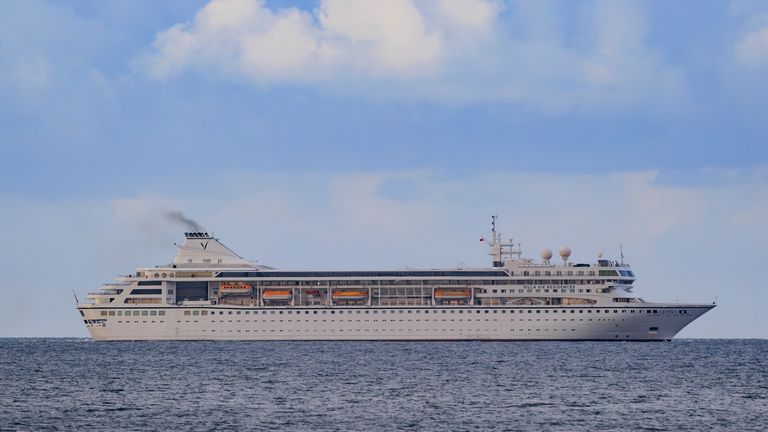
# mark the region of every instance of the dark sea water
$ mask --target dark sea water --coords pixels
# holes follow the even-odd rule
[[[592,431],[597,430],[705,430],[768,431],[768,340],[676,340],[670,343],[511,342],[188,342],[96,343],[83,339],[0,339],[0,430],[314,430],[538,430]]]

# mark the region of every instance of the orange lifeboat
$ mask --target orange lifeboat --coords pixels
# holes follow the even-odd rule
[[[224,282],[220,284],[220,289],[222,293],[250,293],[252,289],[252,285],[244,282]]]
[[[471,294],[469,289],[436,289],[434,295],[436,299],[462,299],[469,298]]]
[[[289,300],[292,298],[292,292],[289,290],[282,290],[271,289],[267,290],[264,290],[262,296],[264,300],[280,301]]]
[[[334,290],[332,294],[332,300],[362,300],[368,298],[368,292],[359,290]]]

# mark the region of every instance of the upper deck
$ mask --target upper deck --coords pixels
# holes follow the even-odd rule
[[[608,302],[643,302],[632,293],[634,274],[627,264],[601,259],[589,264],[569,262],[570,248],[559,250],[563,263],[553,263],[551,250],[542,251],[541,262],[522,257],[511,243],[502,243],[495,230],[490,245],[493,266],[486,268],[423,269],[326,271],[320,270],[283,270],[249,261],[240,256],[209,234],[200,232],[185,233],[185,242],[177,247],[177,252],[172,262],[166,265],[137,269],[136,274],[119,277],[116,283],[103,285],[102,292],[89,294],[89,298],[99,304],[144,304],[199,305],[201,301],[212,304],[255,305],[268,307],[306,306],[329,307],[336,305],[354,306],[399,305],[445,305],[564,304],[592,304]]]

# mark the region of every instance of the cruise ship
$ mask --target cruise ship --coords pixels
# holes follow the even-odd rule
[[[638,296],[634,289],[635,275],[629,264],[600,257],[593,263],[575,263],[570,260],[571,250],[566,246],[559,250],[560,260],[553,260],[552,250],[544,249],[537,260],[525,258],[514,240],[502,241],[493,216],[491,238],[482,240],[490,249],[491,267],[481,268],[421,269],[353,271],[281,270],[244,259],[207,232],[187,232],[171,264],[137,269],[134,274],[122,276],[87,295],[87,301],[76,306],[93,341],[140,340],[553,340],[669,341],[683,328],[716,305],[649,302]]]

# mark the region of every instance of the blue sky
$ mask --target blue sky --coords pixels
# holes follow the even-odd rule
[[[485,251],[476,244],[492,213],[500,213],[503,232],[521,240],[528,255],[568,243],[579,260],[592,260],[600,250],[616,257],[619,241],[640,277],[637,289],[648,299],[711,302],[716,296],[720,306],[680,334],[689,337],[767,337],[768,321],[761,308],[768,300],[761,276],[767,243],[768,197],[768,4],[761,1],[565,1],[401,0],[389,2],[307,1],[0,1],[0,222],[8,232],[1,264],[7,301],[0,305],[0,336],[86,335],[71,305],[71,290],[82,294],[134,267],[168,262],[182,230],[161,218],[168,209],[180,209],[214,231],[242,255],[280,267],[375,267],[485,265]]]

